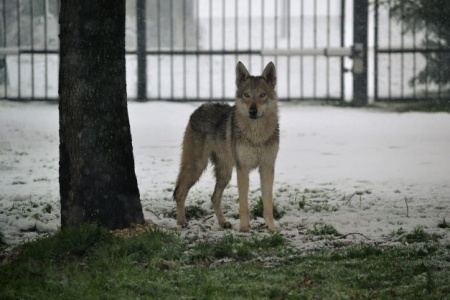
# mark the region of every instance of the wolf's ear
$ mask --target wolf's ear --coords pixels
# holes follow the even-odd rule
[[[276,70],[275,65],[271,62],[269,62],[265,68],[262,74],[262,77],[274,88],[276,85]]]
[[[236,67],[236,84],[238,87],[250,76],[248,71],[242,62],[239,61]]]

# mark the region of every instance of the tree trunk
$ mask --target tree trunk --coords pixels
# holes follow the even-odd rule
[[[134,169],[134,161],[127,107],[125,67],[125,0],[61,0],[60,28],[59,112],[60,120],[60,169],[61,223],[63,227],[75,227],[84,222],[93,222],[101,224],[111,229],[124,228],[133,223],[140,223],[144,221],[137,181]]]

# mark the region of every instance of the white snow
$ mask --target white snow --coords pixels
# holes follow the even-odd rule
[[[446,241],[450,241],[450,231],[436,226],[445,219],[450,222],[450,113],[396,113],[370,109],[359,109],[312,106],[295,103],[280,103],[281,143],[276,168],[274,196],[277,205],[285,214],[277,223],[282,235],[301,250],[327,246],[331,241],[306,234],[309,229],[325,224],[334,226],[341,234],[355,233],[339,240],[341,244],[357,242],[395,243],[396,238],[390,235],[401,228],[407,232],[420,225],[428,232],[440,235]],[[60,224],[58,170],[58,105],[46,103],[23,103],[0,101],[0,229],[7,243],[13,245],[56,231]],[[200,103],[177,103],[161,102],[139,103],[131,102],[128,106],[132,132],[136,170],[145,217],[164,228],[176,228],[175,220],[167,215],[175,207],[171,198],[178,170],[181,140],[189,116]],[[219,228],[209,201],[215,182],[209,168],[188,196],[187,204],[201,205],[209,213],[202,220],[191,220],[189,228],[180,230],[182,236],[188,238],[217,237],[231,232]],[[237,232],[239,221],[234,218],[238,212],[236,179],[235,174],[224,195],[223,204],[226,216],[233,225],[232,234],[246,235]],[[250,206],[253,206],[259,196],[259,177],[256,171],[251,174]],[[251,234],[267,234],[263,228],[263,219],[251,220]],[[299,207],[303,200],[304,208]]]

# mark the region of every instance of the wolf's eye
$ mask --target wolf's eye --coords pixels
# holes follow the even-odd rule
[[[260,98],[262,98],[266,96],[266,93],[262,93],[258,96],[260,96]]]
[[[247,93],[244,93],[244,97],[249,98],[251,96]]]

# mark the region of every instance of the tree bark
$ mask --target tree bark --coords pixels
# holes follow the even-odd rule
[[[61,0],[60,27],[59,110],[60,122],[60,169],[61,223],[62,227],[75,227],[82,223],[89,222],[99,223],[111,229],[127,227],[133,223],[140,223],[144,221],[135,171],[130,128],[127,107],[125,63],[125,0]]]

